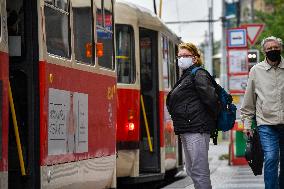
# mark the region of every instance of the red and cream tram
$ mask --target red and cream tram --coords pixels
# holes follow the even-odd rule
[[[116,109],[117,103],[116,84],[117,76],[115,70],[114,43],[113,0],[0,0],[0,120],[0,189],[17,189],[92,188],[105,188],[116,187]]]
[[[165,104],[166,96],[175,82],[177,77],[176,60],[175,56],[177,45],[180,41],[178,37],[155,15],[147,9],[128,3],[117,1],[115,10],[116,44],[116,61],[118,78],[117,91],[118,95],[117,116],[117,176],[121,181],[130,182],[144,182],[163,179],[166,172],[172,170],[177,170],[182,167],[181,145],[173,131],[173,126]]]

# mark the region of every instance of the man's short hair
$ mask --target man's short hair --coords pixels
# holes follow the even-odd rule
[[[272,36],[270,36],[268,37],[263,39],[261,43],[262,50],[264,53],[264,46],[266,42],[271,41],[277,41],[279,44],[281,49],[283,44],[282,39]]]

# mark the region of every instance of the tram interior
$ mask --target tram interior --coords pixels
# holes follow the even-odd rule
[[[141,130],[140,160],[140,173],[160,173],[160,167],[159,158],[160,156],[159,139],[158,106],[158,83],[157,50],[157,34],[155,31],[143,28],[140,28],[140,52],[141,66],[140,64],[141,76],[140,80],[141,82],[141,93],[144,99],[145,108],[146,112],[149,129],[150,136],[148,136],[145,128],[146,126],[142,112],[140,109]],[[149,148],[148,137],[150,137],[152,143],[153,149],[152,153]]]
[[[21,172],[14,127],[13,124],[11,110],[9,116],[9,134],[8,141],[9,139],[8,154],[8,189],[24,188],[28,188],[27,181],[30,175],[29,163],[30,163],[28,154],[31,149],[29,149],[29,138],[32,133],[29,132],[30,115],[31,109],[27,108],[30,106],[31,102],[28,96],[30,95],[28,91],[30,87],[32,70],[31,66],[32,62],[28,56],[32,54],[27,46],[27,38],[28,38],[26,25],[31,23],[26,22],[27,12],[26,3],[22,0],[6,0],[7,19],[8,35],[9,57],[9,77],[12,93],[18,127],[20,141],[21,141],[22,152],[25,168],[26,166],[26,176],[22,176]]]

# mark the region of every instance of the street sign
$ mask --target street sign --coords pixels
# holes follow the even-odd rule
[[[248,40],[252,46],[255,43],[259,35],[260,35],[264,28],[264,24],[246,24],[241,26],[244,27],[247,29],[247,36]]]
[[[230,93],[235,94],[240,94],[245,93],[246,87],[247,86],[248,74],[243,74],[245,75],[231,75],[229,78],[229,87]]]
[[[234,48],[247,47],[246,33],[246,29],[244,28],[232,28],[234,29],[229,29],[228,32],[228,48]]]
[[[240,73],[247,74],[248,72],[247,55],[247,49],[241,48],[243,49],[229,49],[228,52],[228,74],[242,74]]]

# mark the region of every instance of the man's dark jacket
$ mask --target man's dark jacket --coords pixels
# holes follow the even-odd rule
[[[218,111],[219,104],[218,103],[218,97],[215,91],[215,89],[211,80],[211,76],[204,70],[200,69],[196,72],[195,77],[191,74],[192,69],[197,66],[193,65],[184,71],[181,77],[170,92],[167,97],[167,107],[173,121],[174,126],[174,130],[176,134],[180,134],[188,132],[195,133],[209,133],[216,126],[216,122]]]

